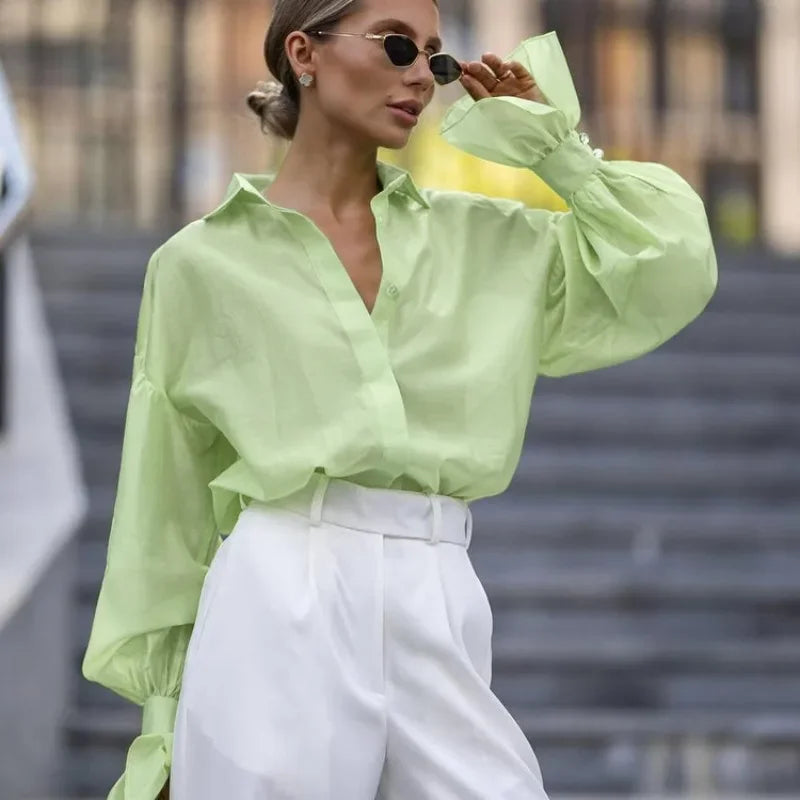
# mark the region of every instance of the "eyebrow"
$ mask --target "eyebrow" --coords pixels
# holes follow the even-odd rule
[[[413,38],[416,36],[416,32],[409,24],[397,19],[390,18],[376,21],[370,28],[376,30],[390,28],[405,33]],[[425,47],[433,45],[437,51],[442,49],[442,40],[438,37],[430,37]]]

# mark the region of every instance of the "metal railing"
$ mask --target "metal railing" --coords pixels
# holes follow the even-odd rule
[[[0,436],[7,428],[8,363],[7,359],[8,343],[7,284],[8,277],[7,255],[11,245],[27,228],[32,208],[33,178],[21,147],[14,115],[12,99],[0,64]]]

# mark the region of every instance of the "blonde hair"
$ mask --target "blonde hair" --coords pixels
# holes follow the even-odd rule
[[[258,82],[255,89],[247,95],[247,105],[260,118],[262,131],[287,139],[293,139],[299,118],[300,104],[300,87],[285,50],[285,42],[289,34],[297,30],[325,30],[333,27],[342,19],[357,10],[361,0],[277,0],[272,19],[264,42],[264,54],[267,67],[277,81]]]

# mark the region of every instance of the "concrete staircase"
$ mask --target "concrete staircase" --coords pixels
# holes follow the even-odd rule
[[[741,792],[800,794],[800,316],[800,264],[722,254],[720,288],[703,317],[654,354],[612,369],[537,383],[525,452],[513,483],[504,495],[476,503],[472,555],[495,611],[495,691],[514,713],[533,743],[551,791],[626,796],[632,792],[686,791],[707,798],[715,787],[722,798]]]
[[[471,553],[495,611],[494,690],[524,727],[538,755],[552,797],[578,792],[586,796],[702,792],[800,795],[800,317],[800,264],[721,253],[721,285],[705,316],[654,354],[618,367],[558,380],[538,379],[527,443],[517,475],[506,494],[474,503],[475,529]],[[116,482],[141,283],[147,257],[168,234],[37,232],[32,243],[75,422],[80,435],[92,510],[81,533],[80,581],[75,594],[75,702],[64,728],[70,755],[64,766],[65,795],[103,796],[123,768],[125,750],[140,726],[140,709],[80,677],[79,670],[103,568]]]

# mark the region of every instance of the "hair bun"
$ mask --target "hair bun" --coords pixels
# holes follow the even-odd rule
[[[276,80],[258,81],[255,88],[248,94],[246,99],[248,107],[260,118],[262,131],[266,133],[272,133],[282,138],[292,138],[296,129],[298,110],[296,105],[286,90],[285,86]]]
[[[274,80],[269,82],[259,81],[254,89],[248,94],[247,99],[248,104],[256,113],[260,114],[264,106],[269,103],[271,99],[280,95],[283,91],[283,85]]]

